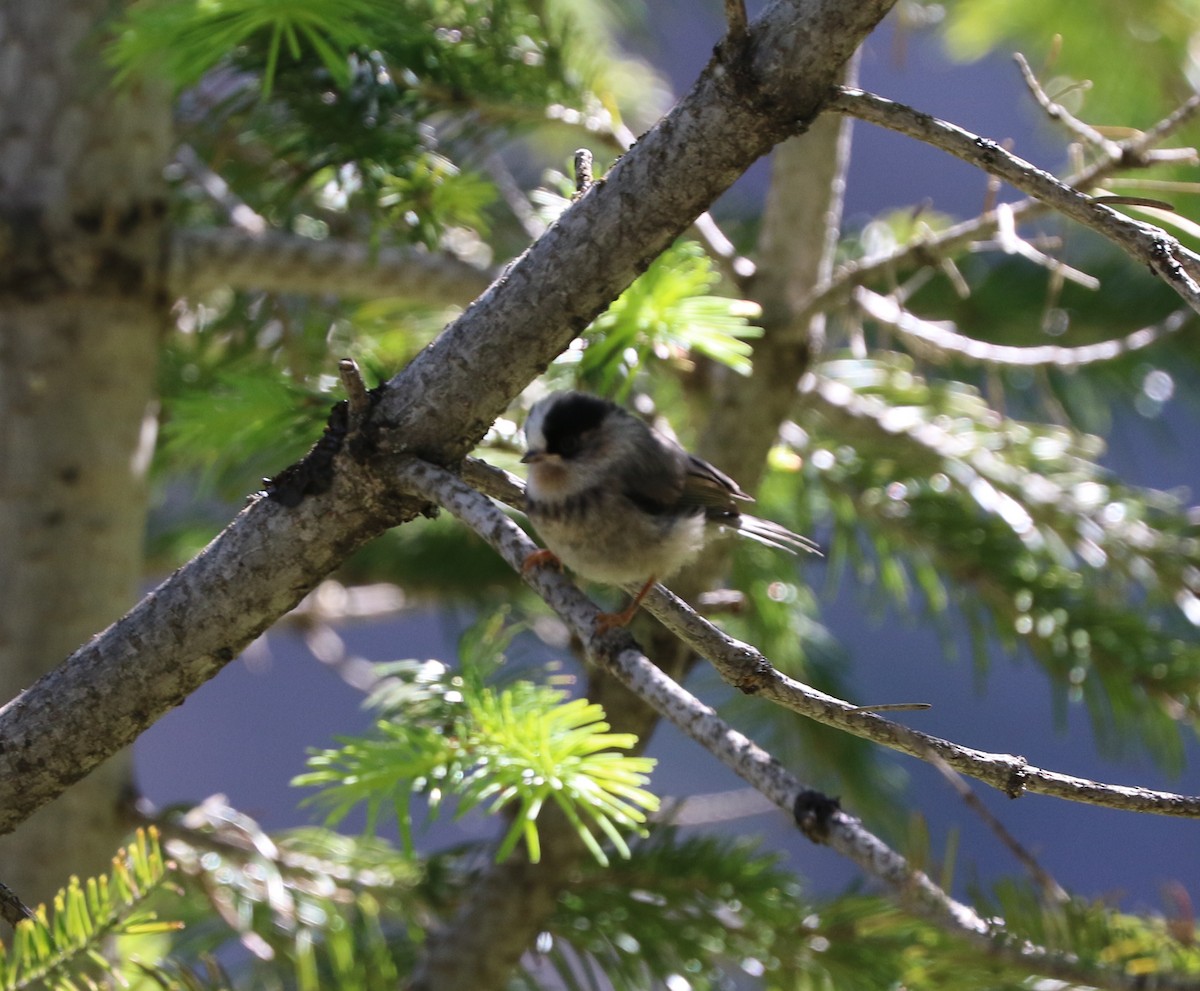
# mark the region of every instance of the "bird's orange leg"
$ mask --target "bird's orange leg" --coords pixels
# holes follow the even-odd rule
[[[612,629],[626,626],[632,619],[644,598],[656,581],[656,576],[651,576],[625,609],[617,613],[602,612],[597,616],[596,625],[596,633],[601,634],[605,633]]]
[[[547,549],[539,549],[526,556],[521,565],[521,573],[525,574],[535,568],[545,566],[552,566],[561,572],[563,568],[562,562],[554,553]]]

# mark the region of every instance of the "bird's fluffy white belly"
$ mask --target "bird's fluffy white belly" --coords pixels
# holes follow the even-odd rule
[[[630,508],[626,513],[610,510],[603,513],[586,513],[584,518],[562,519],[549,515],[534,520],[535,527],[547,546],[569,569],[590,580],[619,585],[645,581],[652,576],[660,579],[669,577],[696,555],[702,546],[705,522],[702,515],[679,518],[648,516]]]

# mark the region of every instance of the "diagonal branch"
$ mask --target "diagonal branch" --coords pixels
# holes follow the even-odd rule
[[[758,649],[728,636],[660,584],[647,595],[643,605],[676,636],[712,664],[724,681],[742,692],[767,699],[801,715],[922,760],[935,760],[958,772],[981,781],[1014,798],[1030,792],[1115,809],[1200,819],[1200,797],[1098,782],[1033,766],[1022,757],[973,749],[895,723],[851,703],[820,692],[781,673]],[[464,472],[487,495],[519,507],[520,488],[513,476],[473,459]],[[478,520],[467,518],[468,525],[476,526]]]
[[[1158,227],[1132,220],[1006,150],[992,140],[974,134],[958,126],[862,90],[842,88],[830,102],[829,108],[891,129],[929,143],[1000,178],[1067,217],[1107,238],[1170,285],[1194,309],[1200,312],[1200,257]]]
[[[1065,369],[1114,360],[1121,355],[1146,348],[1175,333],[1192,322],[1196,315],[1189,309],[1178,309],[1158,323],[1138,329],[1120,338],[1072,347],[1045,345],[1023,347],[988,343],[962,335],[949,325],[921,319],[905,309],[892,299],[860,287],[854,291],[854,301],[868,316],[892,329],[922,352],[941,359],[951,358],[984,364],[1023,367],[1053,366]]]
[[[856,286],[884,276],[897,269],[916,264],[937,264],[948,255],[962,250],[995,232],[1000,220],[995,210],[957,224],[936,235],[915,240],[883,255],[844,265],[830,278],[811,292],[798,313],[797,321],[806,321],[813,314],[845,302]],[[1065,180],[1068,186],[1084,189],[1090,188],[1120,170],[1145,167],[1160,161],[1196,161],[1197,154],[1194,148],[1157,149],[1157,145],[1175,133],[1200,113],[1200,94],[1190,98],[1151,128],[1117,145],[1121,152],[1114,158],[1104,158]],[[1023,220],[1047,211],[1048,207],[1038,199],[1031,197],[1010,206],[1014,219]]]
[[[430,508],[395,491],[394,459],[416,453],[442,464],[457,464],[519,392],[688,225],[775,143],[807,126],[820,111],[843,65],[895,1],[869,0],[849,6],[837,0],[774,0],[750,26],[741,45],[720,47],[693,87],[666,116],[427,348],[373,396],[369,420],[350,432],[344,410],[334,415],[323,439],[268,497],[258,494],[213,542],[120,619],[0,709],[0,833],[8,831],[122,748],[216,673],[364,542]],[[176,279],[201,268],[176,259]],[[197,251],[222,239],[190,241]]]
[[[421,499],[440,504],[486,540],[578,635],[590,662],[603,667],[670,722],[701,745],[794,819],[809,838],[830,847],[884,886],[908,910],[997,957],[1044,974],[1112,989],[1133,989],[1140,986],[1136,976],[1085,965],[1075,957],[1005,937],[1003,920],[985,920],[969,906],[957,901],[830,799],[813,792],[776,760],[654,665],[625,632],[595,633],[599,610],[556,569],[522,569],[523,562],[537,548],[529,537],[484,496],[447,471],[415,459],[399,467],[402,486]],[[685,628],[704,621],[660,587],[653,594],[655,615]],[[432,957],[452,941],[451,953],[473,959],[469,930],[457,925],[454,941],[435,940]],[[425,962],[411,986],[418,989],[437,987],[436,960]],[[1163,987],[1196,988],[1196,982],[1167,976]],[[707,633],[728,641],[710,626]],[[759,669],[767,664],[759,655]]]

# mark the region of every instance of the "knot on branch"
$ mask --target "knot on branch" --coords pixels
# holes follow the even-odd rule
[[[378,447],[378,425],[372,422],[371,414],[382,397],[385,385],[381,384],[370,390],[365,389],[355,366],[352,372],[347,366],[354,362],[342,362],[340,366],[350,399],[338,402],[332,406],[322,435],[310,451],[300,460],[264,482],[267,498],[293,509],[306,497],[327,492],[333,485],[335,459],[344,447],[357,463],[365,463]]]
[[[1027,760],[1022,756],[1017,756],[1005,782],[1004,791],[1009,798],[1015,799],[1023,796],[1026,790],[1026,785],[1029,775],[1029,766]]]
[[[757,694],[768,686],[775,672],[767,658],[759,657],[755,662],[738,670],[736,680],[731,682],[735,688],[745,694],[752,695]]]
[[[980,154],[981,163],[988,164],[994,161],[1001,149],[998,143],[992,139],[980,136],[975,138],[974,143]]]
[[[289,508],[297,507],[307,496],[321,494],[332,488],[334,473],[334,459],[341,449],[348,432],[349,416],[349,404],[343,400],[332,407],[323,433],[311,450],[299,461],[287,467],[275,476],[264,480],[267,498]]]
[[[814,843],[823,844],[828,841],[832,817],[841,811],[840,800],[811,789],[804,789],[797,794],[793,804],[793,815],[800,830]]]

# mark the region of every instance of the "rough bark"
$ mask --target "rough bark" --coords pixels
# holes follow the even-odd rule
[[[677,108],[581,199],[426,351],[389,383],[373,416],[377,446],[362,462],[345,450],[336,457],[331,489],[291,507],[264,498],[254,502],[199,556],[122,619],[0,711],[0,830],[8,830],[122,747],[231,659],[362,541],[421,510],[389,493],[388,455],[411,451],[447,465],[462,457],[521,388],[764,151],[812,121],[847,58],[893,2],[880,0],[849,7],[834,0],[779,0],[735,43],[725,44]],[[528,915],[508,914],[511,931],[504,947],[443,944],[431,957],[430,986],[453,987],[470,960],[470,987],[485,987],[511,966],[544,916],[540,896]],[[154,326],[155,309],[118,282],[109,291],[128,308],[125,332]],[[493,980],[485,981],[477,968],[486,961]],[[78,640],[95,626],[84,620]],[[67,216],[69,238],[79,237]],[[129,405],[140,405],[131,387]],[[80,320],[95,311],[81,307]]]
[[[0,697],[9,698],[26,688],[90,635],[126,610],[137,594],[145,513],[144,472],[153,444],[151,407],[158,337],[165,309],[157,291],[165,208],[161,173],[169,151],[168,94],[143,91],[116,94],[109,88],[99,60],[98,27],[112,7],[106,0],[9,0],[0,5],[0,601]],[[0,877],[28,902],[44,899],[72,873],[104,870],[126,828],[119,808],[130,778],[128,754],[118,754],[82,786],[46,808],[0,845]],[[59,716],[79,738],[91,733],[89,706]]]
[[[251,232],[234,228],[173,231],[169,251],[169,288],[172,295],[192,295],[230,286],[274,292],[318,294],[334,294],[344,297],[394,296],[434,306],[466,305],[486,288],[495,275],[450,256],[394,247],[374,248],[367,243],[312,239],[279,231]]]
[[[845,122],[822,116],[801,136],[786,141],[775,150],[770,202],[764,214],[763,261],[751,295],[763,305],[769,337],[760,347],[763,363],[775,369],[769,384],[743,378],[714,394],[704,453],[751,484],[759,475],[768,448],[795,401],[797,383],[812,353],[806,342],[810,327],[782,341],[797,305],[820,278],[828,275],[840,223],[843,180],[850,132]],[[515,856],[482,875],[458,918],[433,940],[411,988],[497,987],[544,927],[573,871],[587,853],[569,825],[550,815],[539,825],[543,858],[537,865]],[[644,747],[659,721],[658,713],[618,681],[603,671],[589,671],[587,697],[603,706],[614,731],[635,733]],[[635,631],[655,663],[672,677],[681,678],[692,656],[686,646],[656,623],[647,623]],[[721,567],[719,548],[673,583],[686,598]],[[732,405],[751,407],[760,404],[752,413],[728,415]],[[689,174],[676,165],[675,175]]]
[[[782,422],[793,414],[797,384],[823,346],[824,314],[798,321],[804,301],[815,286],[829,278],[840,229],[846,165],[849,157],[850,126],[827,114],[818,119],[806,135],[782,143],[773,156],[771,178],[759,240],[756,273],[747,288],[749,296],[761,305],[763,336],[755,344],[752,376],[725,375],[717,385],[700,452],[753,490]]]

